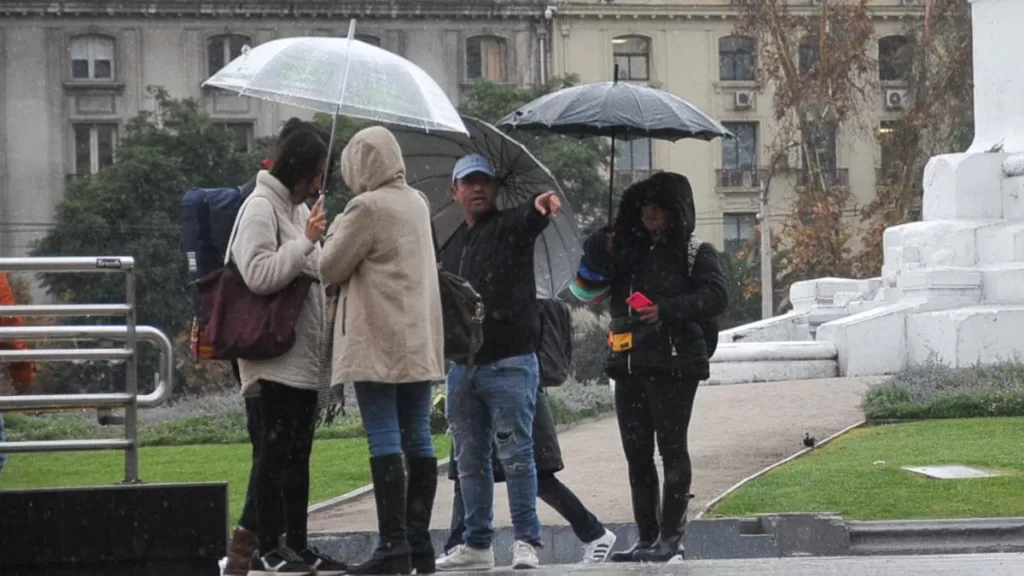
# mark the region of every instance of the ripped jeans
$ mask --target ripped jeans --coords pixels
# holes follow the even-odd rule
[[[539,545],[541,529],[536,510],[537,492],[537,479],[532,440],[533,417],[539,381],[539,368],[536,356],[532,354],[503,359],[495,363],[475,366],[467,373],[467,366],[456,364],[448,376],[446,411],[454,443],[454,455],[457,465],[465,510],[465,529],[463,541],[472,548],[486,549],[491,547],[493,536],[494,481],[491,460],[493,440],[505,472],[510,512],[516,540]]]

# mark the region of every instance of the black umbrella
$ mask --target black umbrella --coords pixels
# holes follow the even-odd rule
[[[433,210],[433,219],[439,243],[443,246],[464,221],[463,208],[452,199],[452,171],[457,160],[466,154],[479,153],[490,159],[500,183],[497,205],[500,209],[515,207],[541,193],[555,190],[562,202],[562,210],[535,243],[535,270],[537,293],[541,298],[554,298],[573,282],[582,251],[578,236],[578,225],[568,202],[551,172],[521,144],[489,124],[479,119],[463,116],[462,120],[469,132],[468,136],[447,132],[427,132],[398,126],[392,129],[401,146],[406,167],[407,183],[427,196]]]
[[[718,137],[735,137],[721,124],[688,102],[670,93],[643,85],[613,81],[573,86],[541,97],[523,106],[498,122],[496,126],[508,130],[546,131],[578,137],[601,136],[612,138],[611,169],[614,173],[615,140],[632,140],[642,138],[653,138],[675,142],[681,139],[691,138],[709,141]],[[611,221],[613,208],[610,181],[609,208],[609,222]],[[614,76],[618,77],[617,65]]]

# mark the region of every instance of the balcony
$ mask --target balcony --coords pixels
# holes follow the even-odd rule
[[[768,176],[768,170],[763,168],[728,168],[715,170],[715,185],[717,190],[724,191],[756,191],[761,189],[762,185],[766,180]]]
[[[653,170],[616,170],[614,173],[613,183],[614,189],[623,190],[635,183],[648,178],[656,172]]]
[[[849,187],[849,169],[833,169],[831,170],[824,170],[820,173],[826,187]],[[812,176],[810,170],[804,169],[797,172],[797,186],[805,187],[809,185]]]

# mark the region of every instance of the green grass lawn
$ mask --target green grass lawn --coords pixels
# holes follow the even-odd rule
[[[990,419],[941,420],[863,428],[854,431],[810,454],[775,470],[739,489],[716,506],[706,517],[788,512],[837,512],[850,520],[1024,516],[1024,418],[994,418]],[[1005,475],[997,478],[962,480],[933,480],[902,470],[902,466],[937,465],[956,464],[978,467]]]
[[[204,445],[147,447],[140,450],[140,478],[146,482],[203,482],[228,481],[233,526],[241,512],[251,461],[251,447],[247,444]],[[123,480],[124,457],[122,452],[80,452],[71,453],[11,454],[0,478],[0,489],[58,487],[113,484]],[[370,482],[367,441],[364,437],[317,441],[312,452],[310,502],[315,503],[340,495]],[[446,436],[435,436],[434,444],[439,460],[448,456],[449,442]]]

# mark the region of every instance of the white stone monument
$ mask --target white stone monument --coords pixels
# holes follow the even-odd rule
[[[972,0],[975,95],[975,141],[966,153],[933,157],[925,168],[923,221],[886,229],[884,236],[884,262],[881,286],[866,307],[861,301],[858,312],[818,326],[815,339],[834,342],[838,352],[839,372],[843,375],[887,374],[932,359],[955,366],[1015,359],[1024,351],[1024,60],[1019,57],[1024,44],[1024,0]]]

